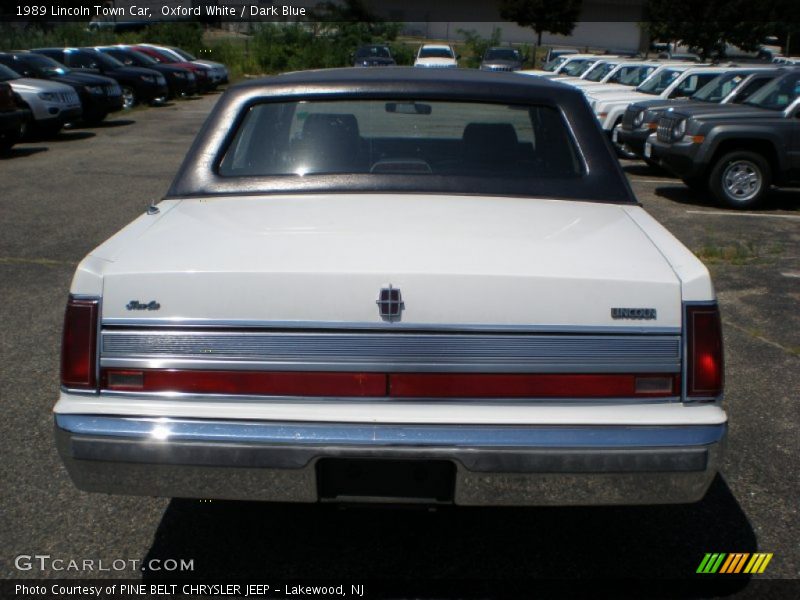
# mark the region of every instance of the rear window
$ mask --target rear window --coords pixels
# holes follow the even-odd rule
[[[272,102],[254,105],[247,110],[218,168],[220,176],[227,177],[311,176],[319,174],[357,174],[459,176],[502,178],[553,178],[576,177],[582,174],[582,165],[567,126],[560,112],[552,107],[439,101],[376,100]]]

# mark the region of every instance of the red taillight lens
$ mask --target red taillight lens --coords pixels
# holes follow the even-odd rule
[[[724,371],[723,351],[721,322],[718,307],[714,306],[688,306],[686,310],[687,352],[687,396],[692,397],[716,397],[722,394],[723,389]]]
[[[65,316],[62,343],[61,370],[61,382],[63,386],[71,388],[94,389],[97,383],[96,370],[97,325],[98,311],[98,301],[91,299],[78,299],[70,297],[67,306]]]

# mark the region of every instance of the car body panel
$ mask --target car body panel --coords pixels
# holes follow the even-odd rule
[[[70,325],[78,305],[98,318],[86,328],[84,363],[98,382],[65,381],[54,409],[55,445],[74,483],[82,490],[113,493],[304,502],[327,500],[444,502],[468,505],[596,504],[691,502],[703,497],[718,469],[728,424],[718,388],[714,397],[695,396],[689,391],[685,320],[692,306],[715,315],[715,296],[707,268],[635,202],[622,172],[579,90],[547,80],[473,70],[341,69],[287,74],[235,86],[223,94],[188,154],[166,198],[89,254],[79,265],[71,286]],[[267,180],[247,171],[226,175],[220,162],[243,112],[278,97],[284,106],[269,106],[267,123],[279,121],[288,136],[302,102],[304,126],[317,103],[341,98],[338,111],[364,98],[375,112],[322,113],[338,138],[355,115],[445,118],[428,123],[430,140],[462,143],[492,102],[543,140],[560,128],[570,133],[585,165],[551,181],[562,197],[544,195],[537,177],[474,175],[477,169],[394,177],[369,166],[337,177],[314,169]],[[336,466],[362,466],[386,478],[399,464],[436,472],[444,494],[398,488],[398,493],[329,490]],[[241,389],[235,382],[253,376],[262,380],[350,381],[347,392],[326,387],[307,392]],[[594,382],[592,387],[507,391],[498,381]],[[184,371],[189,387],[144,388],[153,375],[171,377]],[[365,141],[386,140],[404,153],[403,136],[362,130]],[[623,377],[632,387],[612,392],[595,382]],[[409,381],[445,382],[439,392],[411,388]],[[487,387],[454,390],[451,385],[479,380]],[[225,387],[202,387],[205,377],[219,378]],[[394,314],[383,305],[394,295],[400,309]],[[417,111],[396,111],[411,98]],[[436,107],[462,102],[453,114]]]

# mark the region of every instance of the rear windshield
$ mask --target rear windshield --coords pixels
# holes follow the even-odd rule
[[[419,58],[453,58],[453,53],[451,49],[443,47],[423,47],[419,52]]]
[[[260,103],[249,108],[219,166],[219,174],[226,177],[258,177],[287,175],[312,176],[319,174],[380,174],[446,176],[472,176],[498,178],[559,178],[580,176],[582,169],[575,146],[561,113],[552,107],[440,101],[378,100],[341,100]]]
[[[519,56],[516,50],[508,48],[491,48],[485,53],[484,60],[488,61],[491,60],[498,60],[515,61],[519,60]]]

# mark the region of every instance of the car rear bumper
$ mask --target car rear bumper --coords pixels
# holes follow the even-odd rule
[[[397,460],[425,469],[429,465],[453,465],[452,493],[446,500],[460,505],[581,505],[686,503],[701,500],[717,471],[727,425],[632,426],[409,425],[177,419],[57,414],[55,420],[56,442],[62,458],[76,486],[85,491],[154,496],[302,502],[316,502],[321,498],[320,468],[326,459],[336,459],[340,463],[388,465]],[[398,497],[375,497],[371,495],[354,499],[396,501]]]

